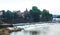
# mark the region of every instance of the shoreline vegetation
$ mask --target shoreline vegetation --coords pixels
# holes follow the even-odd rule
[[[37,6],[32,6],[32,9],[28,10],[26,7],[26,10],[23,12],[19,11],[21,10],[16,11],[12,11],[8,10],[7,11],[3,10],[0,11],[0,24],[3,24],[1,22],[12,24],[19,23],[23,23],[32,22],[36,22],[47,21],[45,22],[50,21],[52,21],[53,17],[52,14],[50,14],[48,10],[44,9],[43,10],[42,12],[40,9],[39,10]]]
[[[14,28],[13,30],[8,29],[8,27],[10,27],[10,25],[7,26],[6,25],[4,26],[4,24],[28,23],[28,22],[31,23],[31,22],[48,22],[48,21],[52,21],[53,20],[53,17],[52,14],[50,14],[48,10],[45,9],[43,9],[43,11],[39,10],[38,7],[35,6],[32,7],[33,8],[28,11],[27,7],[26,10],[24,12],[22,12],[19,10],[18,11],[10,11],[10,10],[7,10],[7,11],[3,10],[0,11],[0,35],[10,35],[10,32],[13,32],[13,31],[21,31],[23,28],[16,28],[16,29]],[[12,25],[11,27],[13,27]],[[3,24],[3,25],[2,24]],[[2,26],[1,26],[2,25]]]

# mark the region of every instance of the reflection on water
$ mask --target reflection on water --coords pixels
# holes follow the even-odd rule
[[[14,32],[10,34],[13,35],[39,35],[40,33],[36,31],[28,31],[30,32],[26,31],[22,31],[24,32]]]
[[[31,31],[31,33],[30,31],[31,35],[38,35],[38,32],[36,31]]]
[[[30,25],[26,26],[28,25],[24,26],[25,28],[23,29],[26,29],[18,32],[13,32],[9,35],[60,35],[60,24],[35,24],[37,25],[32,25],[28,26]],[[20,25],[20,27],[21,27],[21,26]]]

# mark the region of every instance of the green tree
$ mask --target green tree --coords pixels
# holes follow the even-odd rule
[[[34,23],[35,22],[41,21],[40,20],[41,11],[35,6],[34,5],[30,11],[30,14],[33,19]]]
[[[27,8],[26,9],[24,12],[24,18],[27,19],[28,19],[29,15],[29,12]]]
[[[6,20],[6,11],[5,10],[1,10],[2,14],[1,16],[1,20],[4,21]]]
[[[50,14],[48,10],[44,9],[42,13],[42,21],[47,21],[52,20],[52,14]]]
[[[16,19],[17,19],[18,16],[17,11],[15,12],[13,12],[13,18]]]
[[[6,14],[5,10],[1,10],[3,13],[2,18],[6,18]]]
[[[7,20],[12,20],[12,12],[9,10],[7,10],[6,13]]]

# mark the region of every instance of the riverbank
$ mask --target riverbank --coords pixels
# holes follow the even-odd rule
[[[1,28],[0,31],[0,35],[10,35],[10,33],[20,31],[24,28],[12,28],[8,27],[6,28]]]
[[[10,30],[6,28],[1,28],[0,31],[0,35],[9,35],[10,34]]]

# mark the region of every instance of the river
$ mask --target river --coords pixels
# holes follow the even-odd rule
[[[27,23],[27,25],[20,26],[22,25],[16,27],[24,28],[24,30],[16,32],[13,32],[9,35],[60,35],[60,24],[58,23],[40,23],[42,24],[38,23],[33,24],[35,23],[32,24],[31,22],[31,24]],[[19,24],[18,23],[18,25],[19,25]]]

